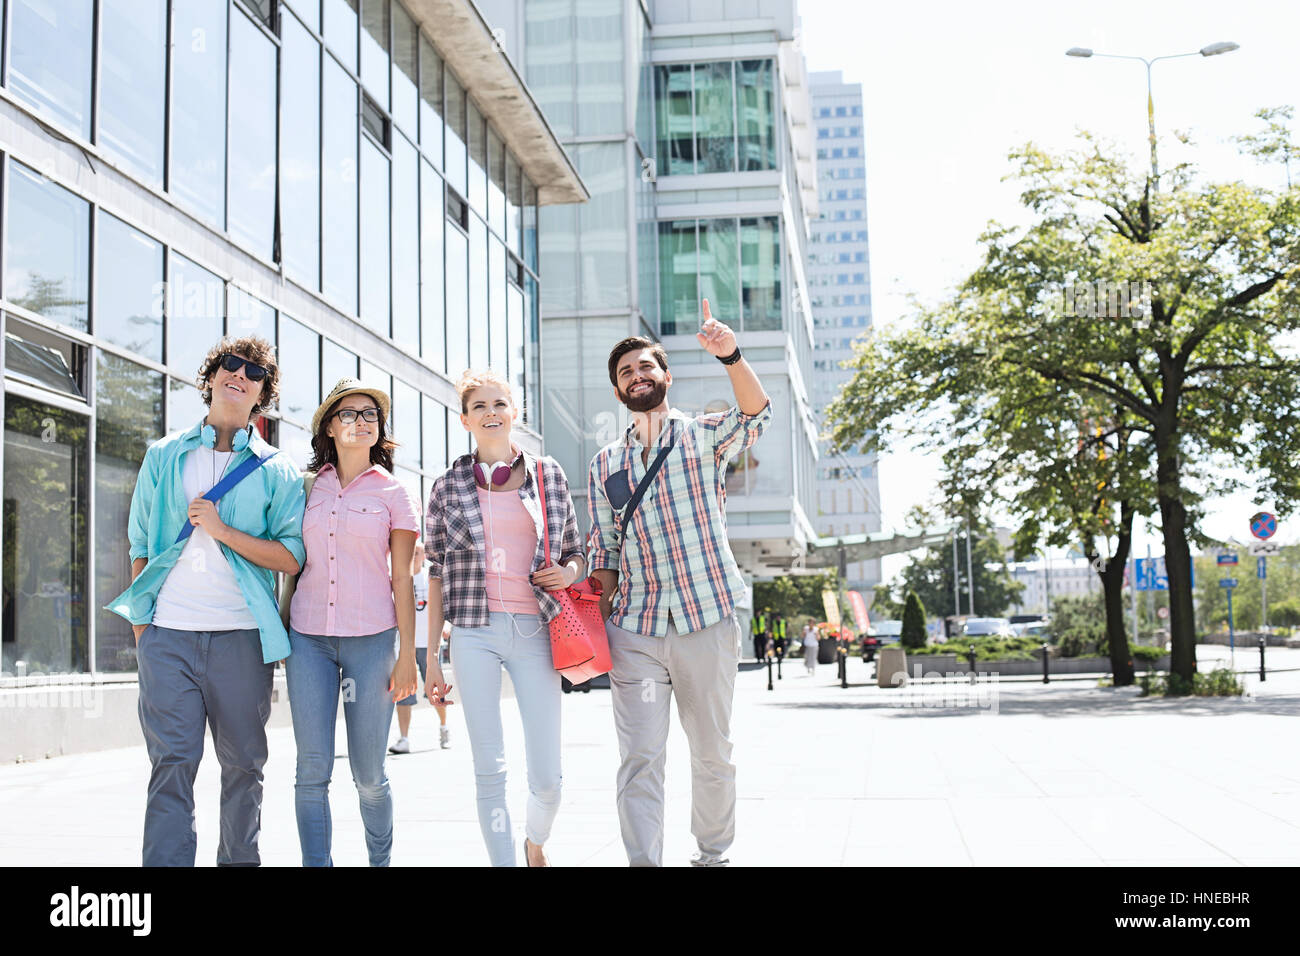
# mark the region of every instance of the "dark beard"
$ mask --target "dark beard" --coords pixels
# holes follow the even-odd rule
[[[638,413],[649,411],[658,407],[662,404],[666,396],[667,384],[663,382],[656,382],[651,385],[650,391],[633,398],[620,390],[619,395],[620,399],[630,411]]]

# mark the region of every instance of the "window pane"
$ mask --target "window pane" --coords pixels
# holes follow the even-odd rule
[[[628,180],[625,145],[619,142],[576,146],[576,160],[581,176],[591,192],[591,200],[576,206],[581,247],[581,309],[629,306],[631,296],[628,277],[626,211]]]
[[[177,198],[212,223],[224,228],[225,186],[226,48],[227,0],[193,0],[173,6],[173,77],[172,84],[170,190]]]
[[[307,428],[301,428],[283,420],[279,424],[277,441],[280,448],[300,470],[305,471],[313,456],[311,445],[311,434]]]
[[[656,103],[658,138],[657,151],[657,175],[689,174],[694,172],[694,139],[691,88],[691,65],[683,64],[656,67]]]
[[[464,91],[454,74],[448,69],[443,72],[445,85],[446,107],[445,142],[445,172],[449,184],[464,197],[467,192],[466,151],[466,103]]]
[[[9,203],[6,211],[4,292],[9,300],[43,316],[83,331],[87,329],[87,308],[89,288],[89,208],[86,202],[65,189],[46,181],[23,165],[10,160]]]
[[[466,197],[471,207],[485,218],[487,214],[486,195],[486,180],[487,156],[484,119],[471,100],[467,100],[468,136],[468,193]]]
[[[228,299],[229,307],[226,326],[228,334],[234,337],[259,336],[274,345],[276,341],[275,324],[275,311],[272,307],[232,284],[230,288]]]
[[[469,319],[467,285],[468,255],[468,241],[464,233],[450,224],[446,226],[446,327],[447,373],[454,382],[469,365],[468,340],[469,332]]]
[[[312,290],[320,289],[320,46],[295,18],[286,15],[282,20],[281,156],[282,208],[281,249],[286,273]]]
[[[422,427],[423,433],[423,442],[422,459],[423,468],[436,476],[441,475],[448,465],[446,443],[447,423],[446,419],[447,411],[438,401],[426,395],[422,397],[423,409]]]
[[[505,146],[494,130],[488,126],[488,150],[489,172],[488,195],[489,225],[497,234],[504,237],[506,225],[505,206]]]
[[[100,212],[97,224],[97,249],[95,334],[113,343],[157,361],[162,362],[162,245],[110,215]]]
[[[520,208],[522,200],[522,183],[519,166],[512,153],[506,151],[506,208],[505,237],[508,248],[518,256],[521,252],[521,221]]]
[[[524,261],[526,266],[536,272],[538,265],[538,241],[537,228],[538,224],[537,193],[532,183],[524,176],[523,240],[524,244]]]
[[[739,251],[736,219],[705,219],[699,221],[699,245],[700,297],[709,299],[711,316],[738,329],[740,317],[740,284]],[[700,307],[697,302],[695,322],[703,322]]]
[[[374,363],[363,360],[360,363],[359,380],[364,384],[380,388],[392,398],[392,375]]]
[[[417,53],[417,27],[401,3],[396,3],[392,7],[393,23],[392,115],[394,120],[408,136],[415,138],[418,134]]]
[[[526,382],[524,396],[524,421],[537,431],[541,429],[539,326],[539,307],[537,291],[537,282],[530,276],[525,276],[525,321],[526,325],[525,354]]]
[[[507,321],[507,340],[508,354],[505,369],[516,402],[523,403],[525,396],[526,372],[524,359],[525,327],[524,303],[522,289],[510,283],[506,289]]]
[[[506,257],[504,244],[494,236],[489,238],[489,255],[488,286],[490,325],[488,366],[503,375],[507,375],[507,357],[506,328],[507,318],[505,296],[507,282],[505,269]]]
[[[423,150],[437,168],[441,169],[443,164],[443,147],[442,62],[432,45],[425,37],[421,36],[419,41],[420,55],[420,140]]]
[[[205,417],[208,410],[200,392],[194,386],[174,378],[168,378],[167,421],[169,431],[186,430]]]
[[[155,186],[162,186],[166,80],[167,0],[102,0],[101,5],[101,31],[98,143],[144,181]]]
[[[357,308],[357,172],[358,103],[356,86],[340,66],[330,58],[326,58],[324,69],[325,106],[323,140],[323,183],[324,203],[322,219],[323,253],[323,292],[336,301],[345,312],[355,313]]]
[[[420,237],[418,184],[419,164],[416,148],[399,134],[395,134],[393,155],[392,214],[392,336],[395,342],[417,355],[420,347],[419,274]]]
[[[247,16],[231,12],[231,37],[230,120],[231,126],[229,220],[229,230],[233,237],[267,260],[273,256],[276,170],[276,47]]]
[[[322,392],[328,394],[338,382],[345,378],[358,378],[358,357],[354,353],[329,339],[322,341],[322,370],[321,374]]]
[[[781,329],[780,264],[780,245],[778,221],[776,217],[763,217],[756,219],[741,219],[740,223],[742,248],[741,273],[745,331]]]
[[[3,533],[4,540],[3,587],[5,602],[0,670],[13,674],[17,660],[24,661],[27,674],[83,672],[88,668],[85,557],[89,550],[87,535],[87,420],[64,410],[8,394],[5,403]]]
[[[694,219],[659,223],[661,283],[660,297],[661,303],[660,335],[677,335],[679,324],[682,332],[691,331],[700,312],[697,278],[698,262]]]
[[[728,172],[735,169],[735,153],[732,87],[732,64],[728,62],[696,64],[694,72],[696,128],[698,162],[695,170],[700,173],[713,172]]]
[[[576,5],[577,120],[579,134],[608,134],[626,128],[623,90],[624,55],[622,25],[622,0],[580,0]]]
[[[87,141],[91,139],[91,65],[93,61],[93,0],[14,0],[11,4],[8,79],[8,89],[56,125]]]
[[[361,307],[360,318],[367,325],[386,336],[390,333],[389,313],[390,309],[390,224],[389,161],[373,143],[363,137],[361,164]]]
[[[85,348],[44,329],[29,326],[10,316],[6,320],[4,374],[6,378],[59,392],[80,400],[85,401],[83,368]]]
[[[135,642],[131,625],[118,615],[103,610],[103,606],[123,591],[132,581],[131,560],[126,542],[131,498],[147,446],[163,435],[163,375],[102,351],[98,354],[95,454],[95,542],[97,547],[95,564],[96,664],[100,671],[118,672],[135,670]]]
[[[775,101],[773,89],[773,60],[749,60],[737,62],[737,79],[738,95],[736,108],[739,125],[739,160],[742,171],[776,169],[775,112]]]
[[[324,0],[324,29],[323,36],[328,47],[348,69],[355,72],[357,67],[358,0]]]
[[[170,257],[167,308],[167,365],[193,383],[207,352],[222,336],[224,309],[224,283],[219,277],[173,252]]]
[[[398,445],[394,452],[394,462],[414,468],[419,468],[421,459],[420,394],[414,387],[395,379],[391,396],[392,408],[392,421],[389,426],[390,436]]]
[[[575,114],[577,109],[574,78],[577,60],[575,46],[577,31],[572,0],[551,0],[551,2],[523,3],[526,34],[525,46],[526,82],[555,133],[562,140],[574,136],[576,128]],[[622,127],[615,126],[600,132],[608,132]]]
[[[361,37],[361,81],[366,90],[386,111],[389,107],[389,45],[390,13],[389,0],[362,0],[361,13],[362,32]]]
[[[307,26],[316,32],[320,32],[320,14],[321,0],[294,0],[286,4],[302,21]]]
[[[541,253],[542,258],[541,273],[547,277],[542,294],[548,314],[570,313],[581,309],[579,275],[583,272],[579,241],[579,205],[566,203],[547,206],[541,213],[545,220],[547,242]],[[577,160],[585,147],[580,145],[571,148]]]
[[[420,254],[421,290],[420,298],[421,330],[421,355],[434,369],[447,372],[443,298],[444,270],[443,243],[445,227],[443,187],[442,181],[428,163],[421,163],[421,245]]]
[[[280,408],[283,414],[305,425],[310,423],[310,419],[321,399],[319,335],[287,316],[282,316],[280,332],[279,354],[292,361],[292,369],[280,378]]]
[[[477,216],[471,215],[469,234],[469,325],[470,341],[469,366],[476,369],[484,368],[489,360],[488,345],[488,282],[486,229]]]

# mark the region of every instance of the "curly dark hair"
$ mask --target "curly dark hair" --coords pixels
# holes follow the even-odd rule
[[[335,411],[337,410],[343,399],[351,396],[344,396],[332,404],[321,418],[318,430],[311,440],[313,455],[307,470],[316,474],[326,463],[338,468],[338,457],[334,439],[327,434],[327,429]],[[379,430],[379,438],[370,450],[370,464],[379,464],[391,473],[393,469],[393,452],[397,445],[388,434],[386,419],[381,407],[378,420]]]
[[[661,344],[640,336],[633,336],[625,339],[616,344],[610,353],[608,360],[608,372],[611,383],[617,388],[618,384],[616,378],[617,367],[622,357],[630,352],[650,349],[657,363],[661,369],[667,371],[668,367],[667,353]]]
[[[205,404],[210,407],[212,398],[212,381],[219,367],[219,361],[226,353],[233,353],[249,360],[267,369],[268,373],[262,382],[262,389],[259,399],[250,412],[250,422],[278,403],[279,393],[279,374],[274,345],[259,336],[248,336],[236,338],[225,336],[210,349],[200,366],[196,382]]]

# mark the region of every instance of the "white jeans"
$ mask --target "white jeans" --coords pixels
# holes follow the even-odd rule
[[[515,626],[504,612],[490,612],[490,625],[480,628],[452,627],[451,661],[468,732],[476,778],[477,806],[481,830],[493,866],[516,866],[514,838],[505,796],[506,770],[500,705],[502,665],[509,671],[523,723],[529,790],[525,834],[530,842],[539,846],[547,841],[561,800],[561,677],[553,666],[548,629],[536,615],[513,614]]]

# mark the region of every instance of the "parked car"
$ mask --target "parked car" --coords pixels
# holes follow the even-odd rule
[[[1040,620],[1011,625],[1014,635],[1032,637],[1042,641],[1050,641],[1049,623],[1045,621]]]
[[[983,618],[973,617],[966,620],[962,626],[961,637],[978,637],[991,636],[1008,637],[1013,636],[1009,620],[1005,618]]]

